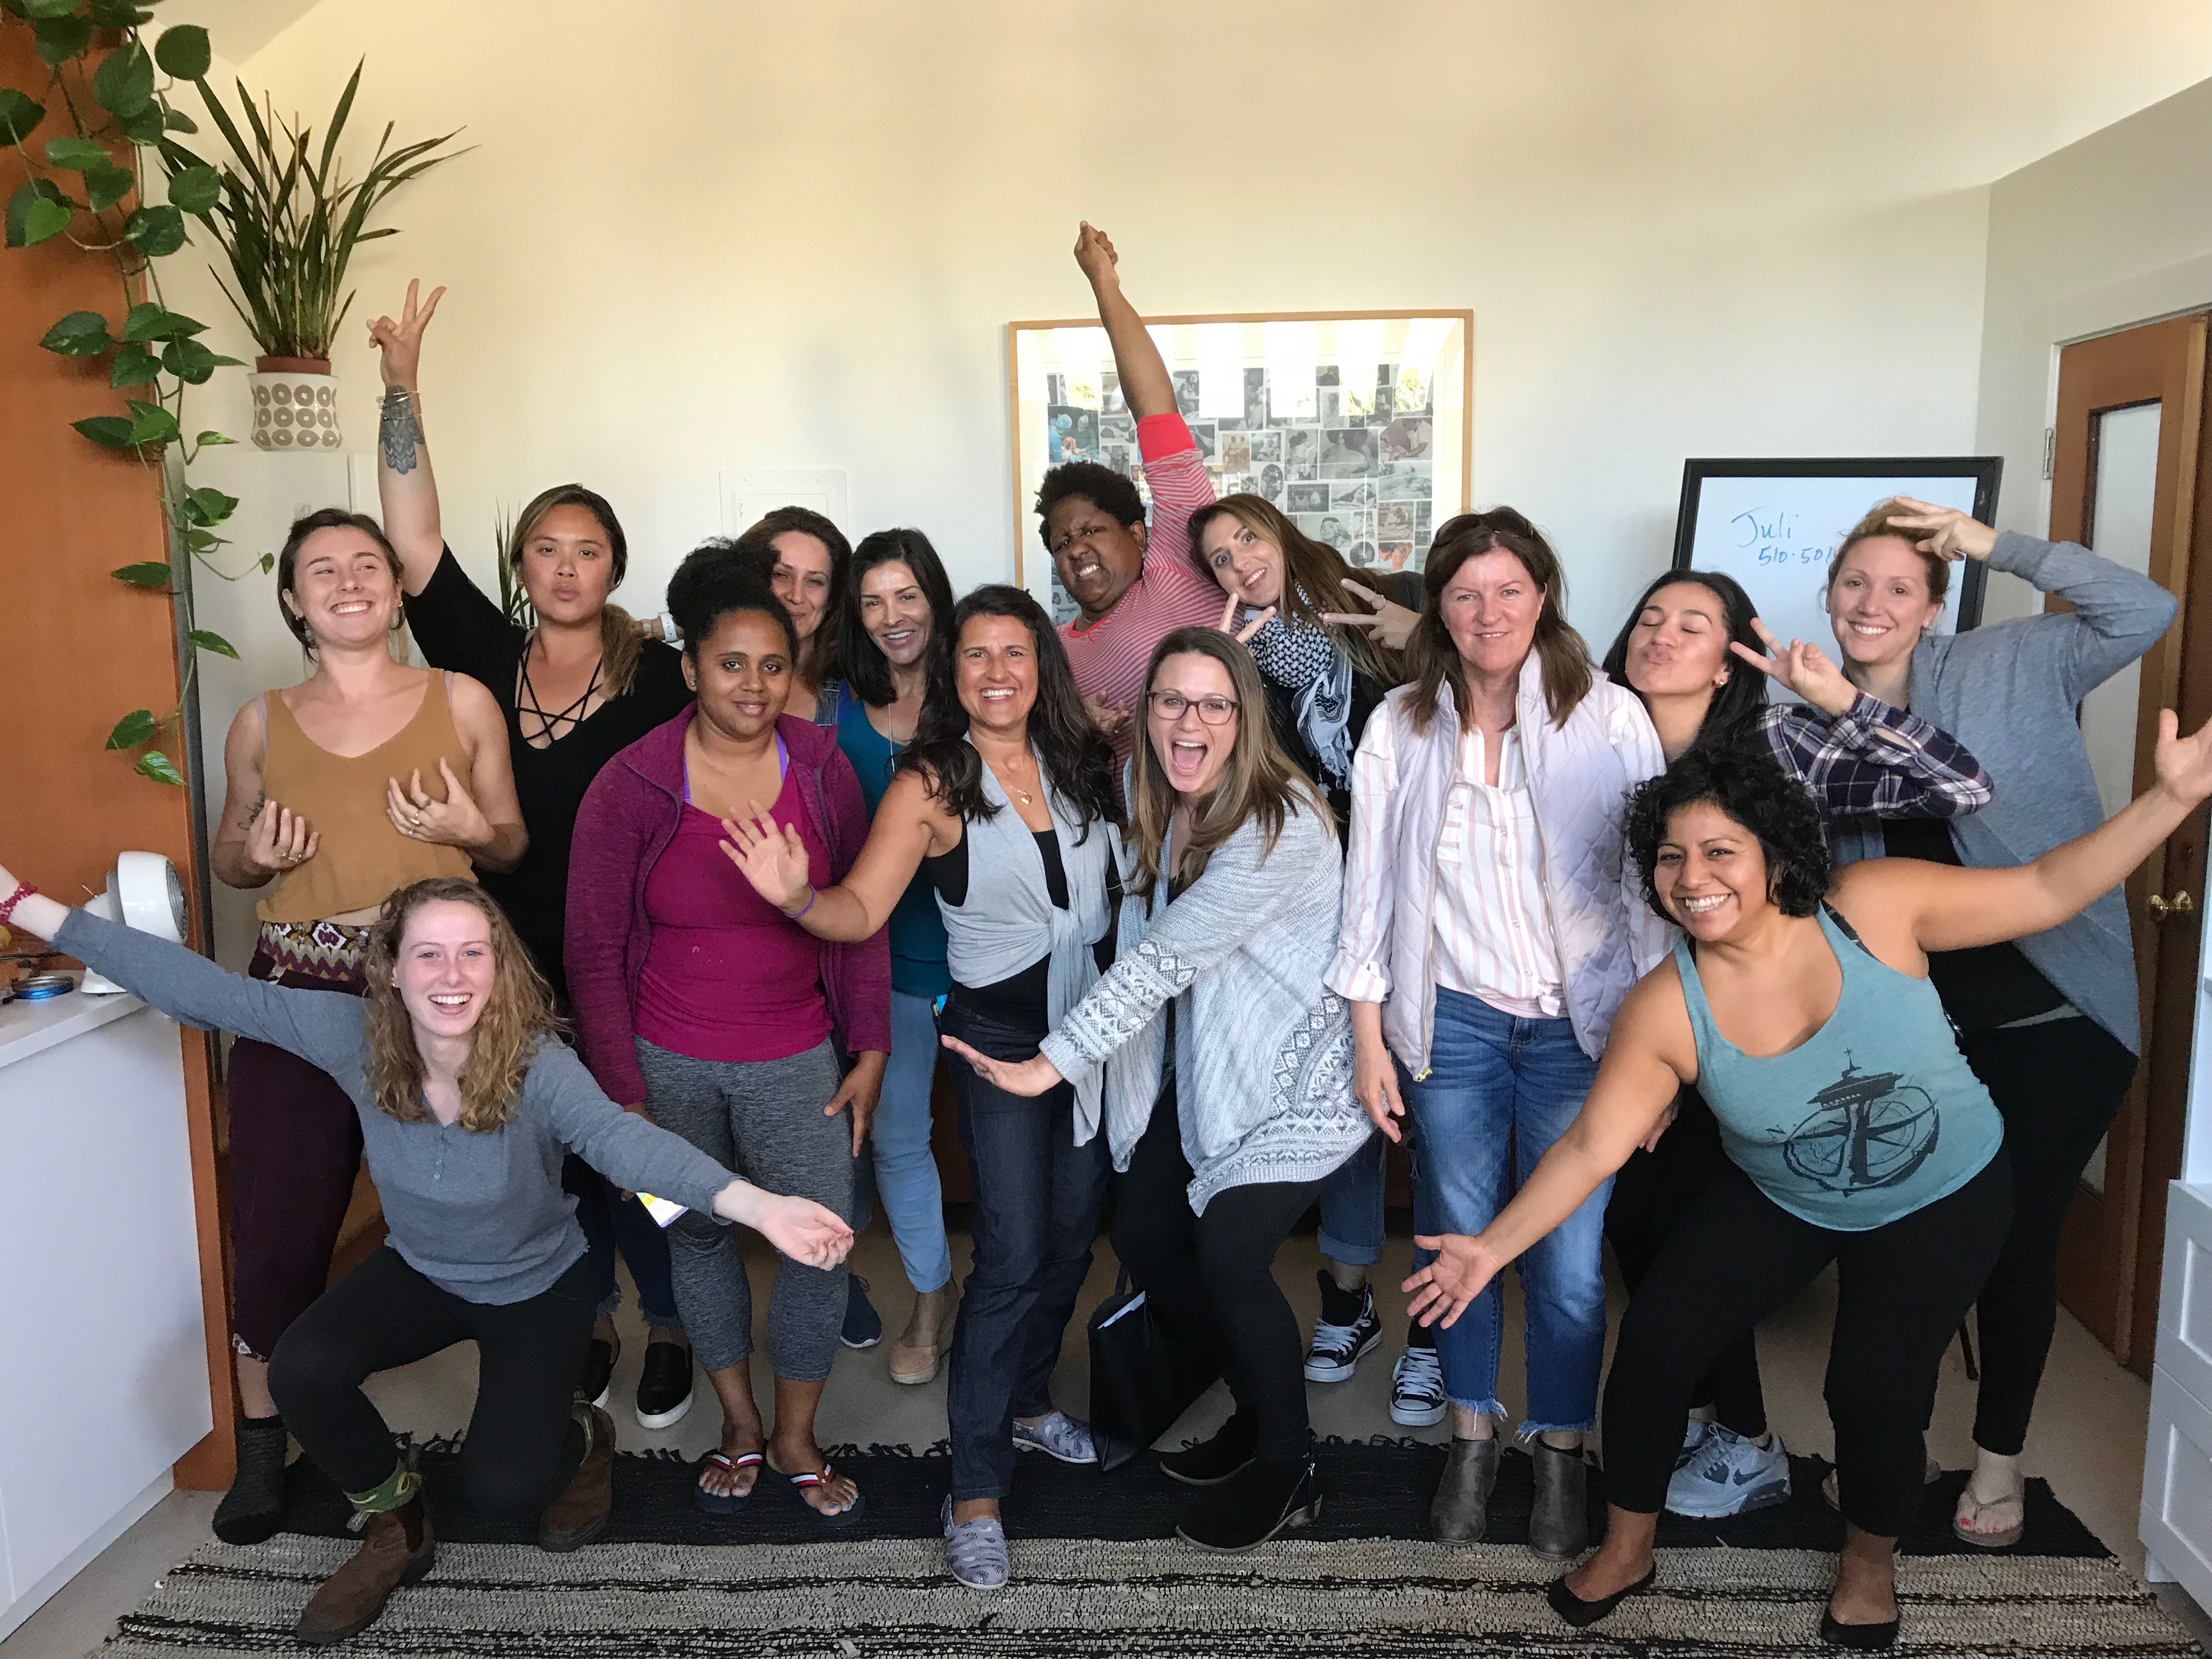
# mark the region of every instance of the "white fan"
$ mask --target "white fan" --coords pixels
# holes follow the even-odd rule
[[[183,944],[187,913],[182,885],[172,861],[159,854],[140,851],[122,852],[108,876],[105,890],[82,907],[90,914],[136,928],[173,943]],[[102,976],[88,970],[79,989],[94,994],[120,994],[124,988]]]

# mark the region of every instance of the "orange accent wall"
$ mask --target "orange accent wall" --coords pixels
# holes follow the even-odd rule
[[[37,344],[51,323],[74,310],[100,310],[118,328],[126,299],[110,258],[59,238],[35,248],[0,248],[0,861],[57,898],[76,902],[100,886],[115,852],[137,848],[170,857],[193,891],[189,792],[137,776],[128,757],[101,748],[116,720],[136,708],[166,714],[179,697],[172,600],[112,579],[114,567],[164,557],[165,530],[152,477],[137,459],[105,451],[70,429],[71,420],[123,411],[121,396],[108,387],[106,361],[58,357]],[[232,1386],[207,1038],[190,1030],[182,1034],[216,1432],[177,1465],[179,1485],[227,1486],[232,1466]],[[29,90],[53,112],[61,106],[27,27],[11,17],[0,25],[0,83]],[[21,184],[20,159],[0,156],[0,199]],[[30,149],[65,130],[52,112]],[[73,88],[82,107],[94,107],[87,90]],[[181,744],[161,743],[182,765]]]

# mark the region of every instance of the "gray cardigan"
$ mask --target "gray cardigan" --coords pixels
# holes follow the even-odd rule
[[[1993,803],[1946,825],[1962,864],[1977,867],[2017,866],[2098,826],[2105,818],[2075,708],[2091,690],[2141,656],[2166,631],[2179,610],[2173,595],[2082,546],[2008,532],[2000,537],[1988,562],[2072,604],[2072,613],[2046,613],[1951,635],[1924,634],[1912,658],[1909,708],[1948,732],[1976,756],[1996,785]],[[2068,922],[2018,940],[2019,948],[2071,1004],[2134,1052],[2140,1052],[2140,1019],[2130,923],[2122,892],[2115,888]],[[1880,821],[1861,818],[1838,824],[1831,839],[1838,865],[1881,854],[1885,848]]]
[[[586,1243],[560,1176],[568,1149],[624,1187],[666,1198],[710,1215],[714,1197],[735,1177],[687,1141],[611,1103],[571,1049],[549,1039],[529,1066],[514,1118],[501,1128],[483,1133],[430,1121],[402,1123],[377,1108],[366,1079],[365,1006],[356,996],[285,988],[232,974],[181,946],[72,910],[53,944],[173,1018],[192,1025],[246,1036],[298,1054],[328,1073],[354,1101],[392,1246],[406,1262],[441,1288],[467,1302],[499,1306],[526,1300],[549,1289],[585,1253]]]
[[[1149,901],[1126,895],[1121,912],[1117,962],[1041,1044],[1041,1051],[1072,1081],[1104,1065],[1103,1121],[1115,1167],[1123,1170],[1148,1125],[1161,1088],[1165,1056],[1165,1005],[1176,999],[1176,1098],[1184,1153],[1194,1171],[1188,1200],[1199,1214],[1214,1193],[1243,1183],[1319,1182],[1352,1155],[1373,1131],[1352,1091],[1352,1045],[1347,1006],[1322,983],[1336,946],[1341,897],[1341,855],[1334,831],[1311,810],[1291,811],[1273,849],[1264,850],[1260,823],[1251,819],[1212,854],[1203,873],[1170,902],[1163,882]],[[1077,1125],[1078,1145],[1097,1132],[1097,1120]]]

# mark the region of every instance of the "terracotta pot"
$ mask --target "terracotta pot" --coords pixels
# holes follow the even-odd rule
[[[257,359],[249,380],[253,402],[252,443],[263,450],[337,452],[343,444],[338,421],[338,383],[327,360],[264,356]]]

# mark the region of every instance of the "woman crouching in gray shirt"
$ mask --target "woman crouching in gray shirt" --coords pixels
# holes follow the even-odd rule
[[[252,1037],[298,1054],[328,1073],[354,1101],[389,1231],[386,1243],[289,1326],[271,1358],[270,1388],[302,1449],[368,1518],[361,1549],[315,1592],[293,1634],[311,1645],[338,1641],[374,1622],[392,1590],[428,1573],[436,1549],[416,1474],[397,1456],[390,1430],[361,1389],[366,1377],[472,1340],[479,1348],[480,1383],[462,1458],[471,1503],[490,1515],[538,1516],[540,1547],[572,1551],[603,1531],[610,1505],[614,1426],[607,1413],[574,1400],[598,1300],[561,1165],[569,1150],[616,1182],[758,1230],[784,1254],[823,1267],[842,1261],[852,1241],[847,1225],[821,1205],[755,1188],[675,1135],[610,1103],[558,1035],[545,987],[501,912],[475,883],[447,878],[417,881],[388,898],[370,934],[362,1000],[292,989],[228,973],[191,951],[63,906],[0,869],[0,913],[184,1023]]]
[[[1271,735],[1264,690],[1249,653],[1225,632],[1187,628],[1168,635],[1153,653],[1146,684],[1145,743],[1131,769],[1133,878],[1121,907],[1117,961],[1025,1063],[996,1061],[949,1036],[944,1042],[1000,1090],[1030,1097],[1103,1066],[1103,1123],[1121,1183],[1111,1237],[1117,1254],[1171,1332],[1218,1363],[1236,1398],[1237,1413],[1214,1438],[1162,1460],[1170,1477],[1211,1490],[1182,1517],[1180,1535],[1210,1549],[1242,1551],[1317,1515],[1320,1501],[1306,1410],[1300,1328],[1272,1272],[1275,1253],[1328,1178],[1364,1146],[1372,1129],[1352,1093],[1352,1043],[1347,1006],[1322,983],[1339,932],[1342,862],[1330,810]],[[1100,1127],[1078,1121],[1079,1143]]]

